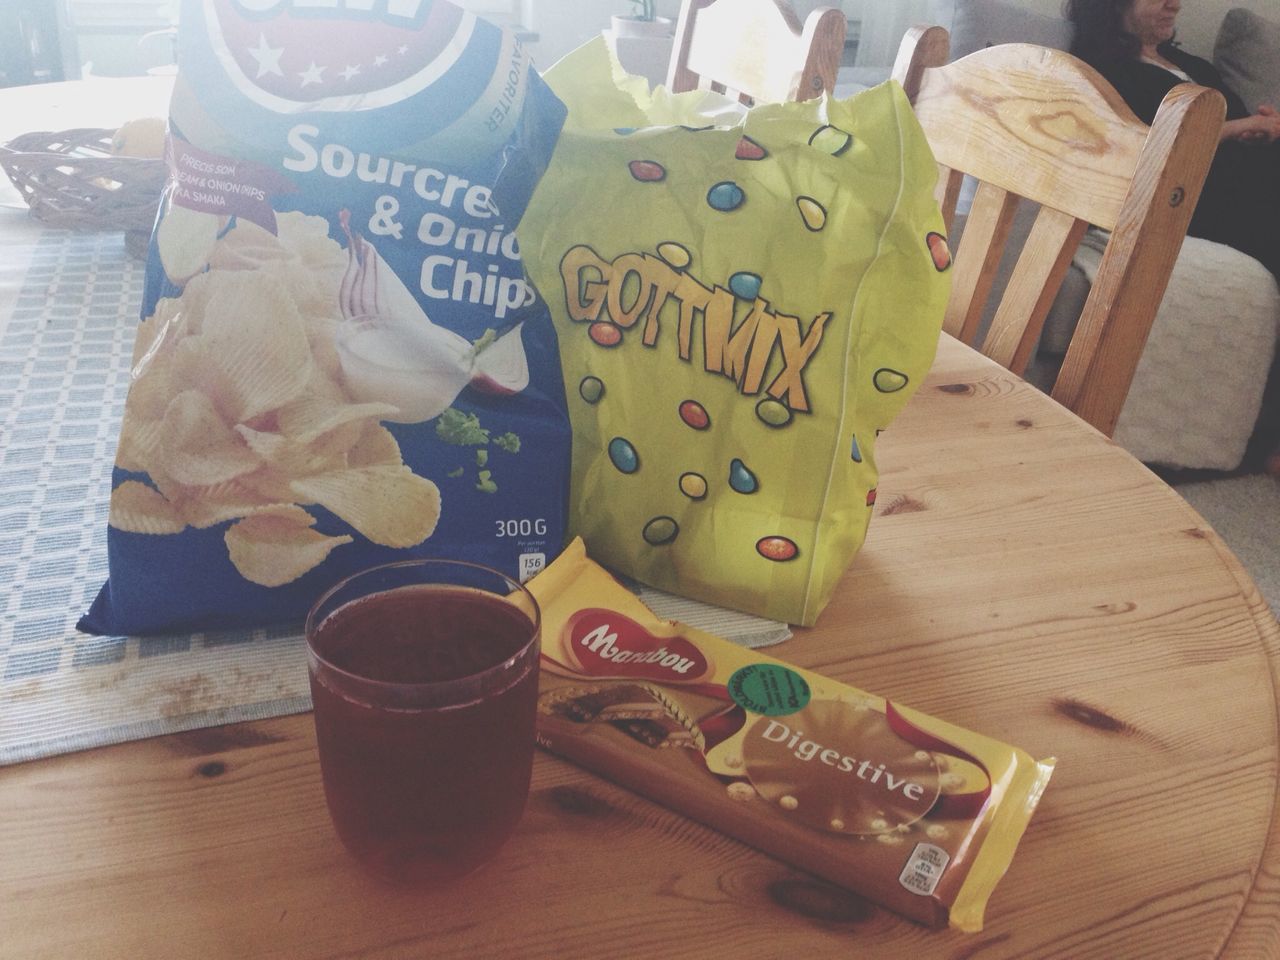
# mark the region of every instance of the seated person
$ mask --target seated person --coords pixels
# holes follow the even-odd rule
[[[1187,234],[1232,246],[1262,263],[1280,281],[1280,134],[1280,111],[1265,103],[1253,111],[1225,83],[1210,62],[1183,51],[1172,42],[1181,0],[1067,0],[1066,13],[1075,28],[1071,52],[1101,72],[1139,118],[1150,125],[1164,96],[1177,84],[1190,81],[1219,90],[1226,98],[1227,110],[1218,147]],[[1269,384],[1262,421],[1280,417],[1280,361]],[[1267,471],[1280,477],[1280,446],[1267,457]]]

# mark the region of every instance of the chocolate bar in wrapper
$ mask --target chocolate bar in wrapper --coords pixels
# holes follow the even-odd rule
[[[538,712],[539,741],[543,747],[781,859],[927,925],[980,931],[986,903],[1012,857],[1051,774],[1055,760],[1035,760],[1023,751],[681,624],[658,619],[634,595],[588,558],[582,540],[575,540],[556,561],[528,584],[543,611],[543,653]]]

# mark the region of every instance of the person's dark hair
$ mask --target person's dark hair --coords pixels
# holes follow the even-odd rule
[[[1065,0],[1065,17],[1074,24],[1074,33],[1069,52],[1097,68],[1138,58],[1141,47],[1139,40],[1124,28],[1123,19],[1133,0]]]

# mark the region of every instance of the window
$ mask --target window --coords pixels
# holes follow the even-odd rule
[[[70,0],[69,4],[72,22],[78,31],[93,32],[142,27],[149,29],[177,23],[177,0]]]

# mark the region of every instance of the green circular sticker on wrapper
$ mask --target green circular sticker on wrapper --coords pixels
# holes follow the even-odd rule
[[[738,670],[729,678],[727,688],[732,700],[749,712],[765,716],[783,716],[798,712],[809,703],[811,696],[809,685],[799,673],[780,665],[763,663],[749,665]]]

